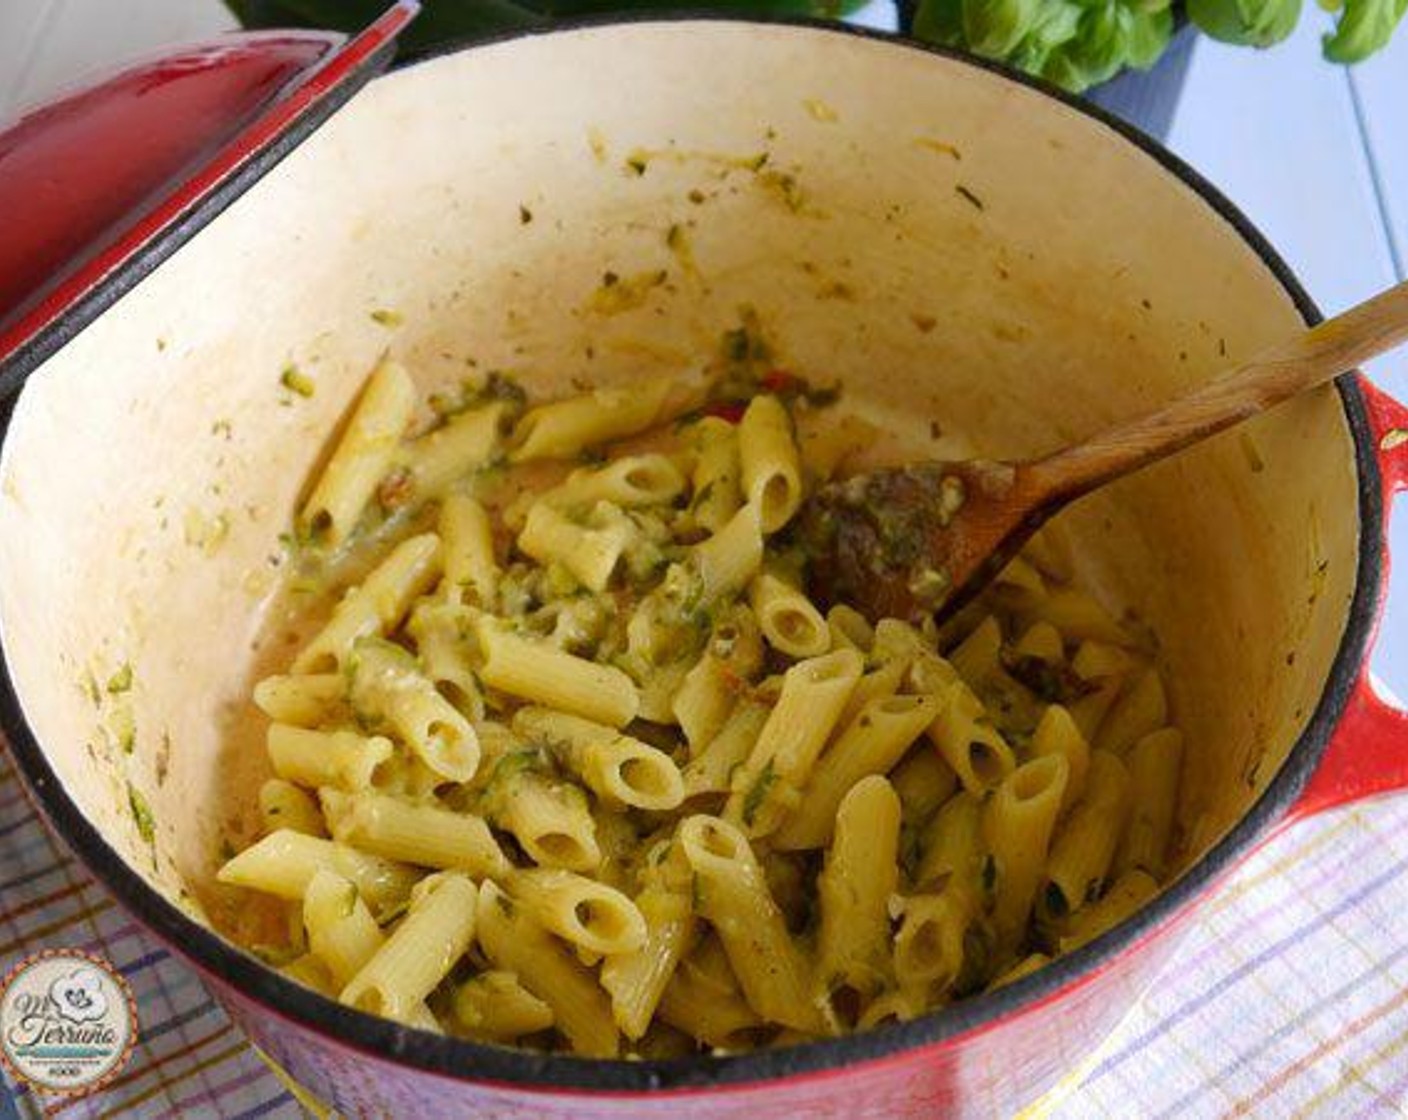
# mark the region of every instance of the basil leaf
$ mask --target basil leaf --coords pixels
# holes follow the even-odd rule
[[[1213,38],[1233,44],[1266,47],[1285,39],[1295,27],[1301,11],[1301,0],[1187,0],[1187,10],[1190,18],[1200,29]]]
[[[1344,0],[1344,6],[1333,33],[1323,38],[1323,53],[1325,58],[1333,62],[1350,63],[1361,61],[1387,44],[1408,8],[1408,0]]]
[[[962,25],[967,47],[974,53],[991,58],[1001,59],[1009,55],[1034,26],[1043,0],[962,0]]]
[[[1132,19],[1127,42],[1127,65],[1137,70],[1147,70],[1155,64],[1167,47],[1172,36],[1174,25],[1173,15],[1169,8],[1150,12],[1130,9]]]
[[[940,45],[954,46],[963,44],[963,29],[962,0],[920,0],[912,25],[913,34],[920,40]]]

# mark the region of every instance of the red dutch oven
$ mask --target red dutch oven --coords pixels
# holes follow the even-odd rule
[[[253,1040],[317,1095],[348,1115],[533,1117],[866,1117],[1009,1114],[1040,1095],[1108,1033],[1173,952],[1181,930],[1235,864],[1277,830],[1321,809],[1408,786],[1408,718],[1374,693],[1365,666],[1386,581],[1385,511],[1408,477],[1408,412],[1355,375],[1082,502],[1059,521],[1086,584],[1156,633],[1174,712],[1190,744],[1177,820],[1182,856],[1173,885],[1126,923],[1032,976],[901,1025],[799,1047],[668,1061],[595,1061],[491,1047],[413,1030],[342,1007],[281,976],[218,932],[238,928],[239,904],[212,881],[222,836],[245,829],[263,754],[247,700],[250,682],[285,656],[264,614],[278,571],[278,537],[330,431],[378,352],[390,346],[428,387],[503,368],[549,395],[583,372],[604,384],[698,361],[747,304],[758,311],[796,371],[832,381],[903,450],[932,455],[934,433],[960,433],[981,454],[1028,457],[1165,399],[1319,316],[1276,253],[1214,188],[1150,141],[1054,90],[969,59],[836,27],[681,18],[591,24],[507,38],[422,60],[348,92],[381,64],[408,5],[343,49],[312,33],[236,36],[151,63],[34,113],[0,139],[0,375],[5,422],[0,458],[0,716],[35,801],[96,876],[153,931],[186,955]],[[130,663],[133,750],[111,734],[112,697],[89,685]],[[604,273],[665,278],[611,308],[591,299]],[[280,373],[292,361],[317,385],[308,400],[281,391]]]

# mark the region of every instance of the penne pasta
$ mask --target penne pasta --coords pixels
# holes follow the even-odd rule
[[[382,946],[384,937],[371,912],[351,881],[330,870],[323,869],[316,872],[305,890],[302,906],[302,918],[311,952],[326,967],[332,991],[341,991]]]
[[[833,605],[826,614],[826,621],[831,640],[831,648],[851,648],[868,655],[875,643],[876,633],[866,618],[853,608],[843,603]]]
[[[1090,749],[1077,724],[1066,708],[1054,703],[1046,709],[1032,736],[1031,751],[1034,758],[1053,756],[1064,758],[1067,766],[1067,777],[1061,803],[1061,811],[1069,809],[1084,793],[1089,763]]]
[[[946,702],[928,731],[929,737],[965,789],[979,793],[997,786],[1015,768],[1016,760],[1013,751],[989,720],[981,702],[968,686],[960,682],[949,688]]]
[[[693,524],[710,533],[717,533],[734,515],[743,503],[737,432],[735,426],[720,418],[707,417],[692,425],[689,431],[689,441],[697,456],[691,482],[692,495],[689,510]]]
[[[868,776],[887,774],[932,721],[936,704],[931,697],[909,695],[884,697],[867,703],[819,760],[797,808],[772,838],[773,845],[781,851],[823,846],[830,841],[839,808],[849,791]]]
[[[697,912],[709,921],[721,941],[748,1003],[763,1019],[800,1030],[823,1032],[827,1024],[812,994],[810,970],[803,955],[791,939],[781,913],[767,889],[762,872],[746,836],[734,826],[719,818],[697,815],[684,819],[677,834],[685,857],[697,877]]]
[[[1156,880],[1146,872],[1137,868],[1126,872],[1112,884],[1103,897],[1075,914],[1059,942],[1059,950],[1063,953],[1071,952],[1118,925],[1158,894],[1159,886]]]
[[[723,728],[685,768],[682,775],[685,797],[690,798],[705,794],[723,794],[729,792],[731,775],[751,754],[770,715],[770,708],[745,698],[737,704]]]
[[[311,794],[286,780],[275,778],[267,781],[261,786],[258,799],[261,820],[265,834],[285,829],[317,837],[326,836],[325,825],[316,800]]]
[[[953,889],[961,895],[976,897],[984,848],[982,835],[983,803],[978,796],[965,791],[954,796],[944,803],[924,828],[920,841],[920,856],[911,878],[918,892],[934,892]]]
[[[343,670],[357,639],[373,635],[384,635],[405,616],[413,599],[431,586],[440,574],[441,556],[440,540],[436,534],[426,533],[404,540],[369,574],[361,585],[348,591],[334,609],[331,617],[319,634],[302,650],[293,663],[294,674],[328,673]]]
[[[1057,831],[1046,869],[1046,884],[1043,900],[1045,912],[1053,919],[1059,920],[1076,911],[1099,895],[1112,864],[1114,853],[1123,833],[1129,809],[1129,774],[1123,763],[1115,755],[1095,750],[1091,755],[1085,794]]]
[[[452,483],[489,465],[498,454],[501,428],[504,422],[507,405],[501,400],[453,415],[442,425],[408,444],[404,450],[404,463],[419,497],[439,495]]]
[[[516,463],[536,459],[569,459],[586,449],[637,433],[671,417],[665,411],[674,386],[671,378],[656,378],[636,382],[627,387],[601,390],[532,408],[521,417],[512,433],[510,459]]]
[[[563,483],[539,496],[540,503],[562,509],[574,507],[591,508],[601,501],[622,509],[672,504],[684,491],[687,483],[684,474],[669,457],[661,454],[646,454],[616,458],[600,468],[576,470]]]
[[[309,788],[332,786],[351,791],[365,789],[371,786],[375,772],[392,757],[393,743],[382,736],[365,736],[349,731],[324,732],[271,723],[266,736],[267,751],[275,773],[281,779]]]
[[[383,721],[425,767],[448,782],[470,781],[479,766],[480,750],[477,734],[468,720],[450,703],[420,671],[414,660],[401,648],[380,640],[361,640],[355,645],[350,661],[352,702],[357,712],[365,718]]]
[[[396,861],[427,867],[458,870],[476,878],[504,876],[510,865],[482,818],[429,804],[416,805],[374,791],[348,795],[329,788],[319,793],[325,815],[335,840],[356,849]]]
[[[576,523],[547,503],[540,501],[533,504],[516,544],[520,551],[543,564],[559,563],[585,587],[596,592],[604,591],[634,534],[632,524],[615,507],[603,503],[594,508],[591,523]]]
[[[643,809],[664,810],[676,807],[683,801],[683,782],[677,765],[664,753],[603,724],[542,708],[524,708],[514,715],[513,730],[526,740],[546,743],[557,753],[562,763],[600,797],[615,805],[627,805]]]
[[[902,990],[924,989],[946,991],[957,979],[964,962],[964,938],[970,922],[971,910],[967,900],[953,890],[937,894],[914,895],[903,899],[899,926],[894,939],[894,973]]]
[[[360,895],[377,915],[387,913],[404,901],[419,876],[409,867],[362,852],[329,840],[283,829],[272,833],[227,861],[217,872],[217,879],[223,883],[256,889],[280,898],[301,901],[312,878],[320,870],[332,871],[354,883]]]
[[[655,881],[646,885],[634,902],[646,926],[646,937],[638,949],[609,956],[601,968],[601,984],[611,996],[613,1016],[622,1033],[631,1040],[638,1040],[645,1034],[682,959],[689,953],[697,934],[697,924],[691,907],[688,883]]]
[[[659,1015],[662,1020],[708,1046],[725,1050],[734,1049],[749,1042],[750,1037],[766,1025],[744,997],[727,957],[717,938],[710,935],[701,939],[696,949],[681,961],[666,987],[659,1005]]]
[[[317,991],[415,1030],[591,1057],[654,1061],[812,1042],[842,1031],[910,1021],[944,1004],[1015,980],[1124,920],[1212,835],[1205,822],[1174,830],[1185,754],[1145,626],[1118,618],[1076,584],[1066,541],[1049,526],[950,618],[867,618],[851,604],[809,597],[832,588],[826,525],[798,512],[831,479],[871,462],[880,427],[830,407],[837,395],[782,373],[750,310],[699,379],[657,376],[527,406],[522,390],[498,373],[456,400],[430,399],[440,425],[406,439],[415,402],[406,371],[385,359],[376,367],[297,517],[289,603],[308,615],[283,618],[262,648],[277,649],[286,632],[312,637],[253,687],[273,776],[241,796],[257,799],[258,839],[217,869],[219,883],[264,893],[268,905],[239,925],[285,973]],[[875,527],[886,546],[909,547],[894,534],[877,505]],[[229,813],[244,843],[251,805]]]
[[[1135,742],[1144,736],[1167,725],[1168,715],[1167,701],[1161,677],[1156,669],[1148,668],[1136,677],[1110,708],[1094,737],[1094,748],[1123,756]]]
[[[689,558],[700,583],[699,599],[702,606],[709,606],[745,587],[762,566],[763,538],[758,508],[750,503],[743,506],[713,536],[693,547]]]
[[[731,821],[738,823],[751,835],[762,836],[776,830],[785,815],[796,806],[800,792],[861,674],[862,658],[854,651],[842,650],[797,663],[785,674],[781,693],[746,762],[736,770],[730,784],[731,792],[725,815]]]
[[[1046,861],[1069,774],[1069,765],[1062,755],[1048,755],[1021,765],[999,785],[985,809],[983,823],[985,844],[995,870],[991,919],[1000,953],[1014,951],[1027,927]]]
[[[1172,827],[1177,807],[1177,793],[1183,757],[1183,736],[1176,728],[1167,728],[1144,735],[1131,748],[1126,760],[1130,778],[1131,811],[1126,833],[1115,860],[1115,874],[1120,876],[1137,869],[1157,877],[1164,873]]]
[[[900,797],[906,822],[918,826],[927,822],[952,795],[958,784],[953,771],[935,751],[921,747],[909,754],[890,774],[891,781]]]
[[[447,496],[441,507],[438,531],[443,543],[443,577],[453,602],[470,603],[485,609],[492,609],[496,606],[500,569],[496,559],[491,522],[483,506],[471,496],[456,493]]]
[[[800,590],[765,570],[753,578],[750,587],[750,603],[764,635],[771,647],[794,658],[818,657],[831,649],[831,634],[825,619]]]
[[[374,370],[360,396],[340,439],[297,518],[301,532],[335,546],[348,536],[395,457],[401,437],[411,421],[415,405],[415,388],[405,368],[388,358],[383,358]]]
[[[594,871],[601,864],[602,856],[587,798],[579,787],[553,778],[531,767],[538,753],[525,749],[505,760],[483,795],[482,808],[494,826],[510,833],[537,866],[584,872]]]
[[[344,700],[346,682],[339,673],[302,675],[276,675],[264,678],[254,686],[253,701],[268,717],[276,722],[301,727],[315,727],[330,717]]]
[[[671,711],[690,747],[691,756],[697,756],[722,730],[732,711],[742,683],[722,659],[707,651],[688,672],[671,700]]]
[[[590,1057],[615,1057],[620,1047],[619,1035],[607,998],[590,971],[578,961],[493,882],[481,885],[477,917],[477,934],[481,950],[498,969],[514,972],[528,991],[549,1006],[556,1025],[576,1053]]]
[[[340,992],[339,1001],[353,1007],[414,1025],[423,1025],[422,1003],[466,951],[474,938],[478,889],[472,880],[460,874],[441,873],[417,883],[406,916]]]
[[[559,869],[539,869],[516,872],[506,886],[511,896],[535,922],[571,943],[592,953],[605,955],[636,952],[645,945],[647,934],[645,920],[633,902],[619,891],[602,883]]]
[[[634,682],[621,670],[566,653],[544,643],[512,634],[489,618],[481,619],[476,631],[484,659],[480,672],[486,685],[529,702],[540,704],[619,728],[634,719],[641,701]]]
[[[888,902],[898,885],[898,852],[900,825],[900,802],[891,785],[876,773],[860,780],[846,793],[835,813],[834,833],[824,867],[817,879],[817,896],[821,913],[817,952],[817,977],[830,994],[844,987],[869,996],[881,991],[891,976],[891,962]]]
[[[782,528],[797,511],[803,498],[800,461],[793,434],[791,419],[782,403],[772,396],[754,397],[747,408],[737,430],[743,493],[748,504],[757,508],[762,533],[770,534]]]
[[[507,1043],[551,1028],[556,1021],[551,1007],[528,990],[514,972],[492,969],[470,978],[456,988],[451,1003],[455,1023],[467,1036],[491,1042]]]

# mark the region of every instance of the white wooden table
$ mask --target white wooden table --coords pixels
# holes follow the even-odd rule
[[[1178,968],[1136,1010],[1086,1080],[1059,1108],[1061,1117],[1146,1115],[1408,1115],[1408,932],[1401,928],[1408,888],[1408,798],[1337,815],[1293,839],[1278,840],[1253,859],[1200,921]],[[1264,54],[1200,41],[1168,143],[1243,209],[1281,252],[1328,315],[1408,273],[1408,28],[1385,54],[1351,72],[1320,62],[1319,39],[1330,18],[1309,3],[1293,39]],[[0,0],[0,120],[108,62],[234,25],[218,0]],[[1394,527],[1394,551],[1400,559],[1376,664],[1379,675],[1397,694],[1408,697],[1408,515],[1405,509]],[[1379,362],[1370,372],[1400,398],[1408,398],[1408,356]],[[1144,1109],[1140,1078],[1162,1082],[1158,1108]],[[864,15],[882,26],[886,8],[877,2]],[[1340,963],[1331,984],[1321,963],[1328,957]]]

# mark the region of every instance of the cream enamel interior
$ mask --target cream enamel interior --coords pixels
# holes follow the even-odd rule
[[[898,449],[933,455],[931,421],[992,456],[1029,456],[1158,402],[1296,327],[1298,313],[1263,261],[1194,191],[1110,129],[1042,95],[965,64],[871,40],[807,29],[673,21],[529,37],[438,59],[378,80],[214,223],[32,376],[17,407],[0,466],[0,626],[25,713],[68,792],[128,862],[173,900],[205,897],[226,817],[254,801],[262,731],[246,702],[254,666],[287,657],[259,640],[283,530],[329,434],[379,352],[389,347],[428,389],[489,368],[513,371],[536,393],[566,393],[573,377],[603,384],[698,362],[751,303],[797,373],[844,384],[848,405],[882,421]],[[1237,819],[1289,749],[1320,696],[1343,627],[1357,563],[1354,447],[1338,402],[1328,389],[1087,501],[1062,519],[1087,578],[1115,610],[1133,609],[1159,634],[1175,713],[1191,745],[1181,820],[1201,847]],[[292,361],[317,384],[311,400],[281,390],[280,371]],[[135,748],[126,754],[112,733],[112,710],[132,704]],[[149,802],[157,825],[150,848],[132,817],[129,787]],[[606,271],[619,274],[625,298],[593,299]],[[103,684],[130,662],[132,692],[110,695]],[[399,327],[373,321],[375,309],[395,310]]]

